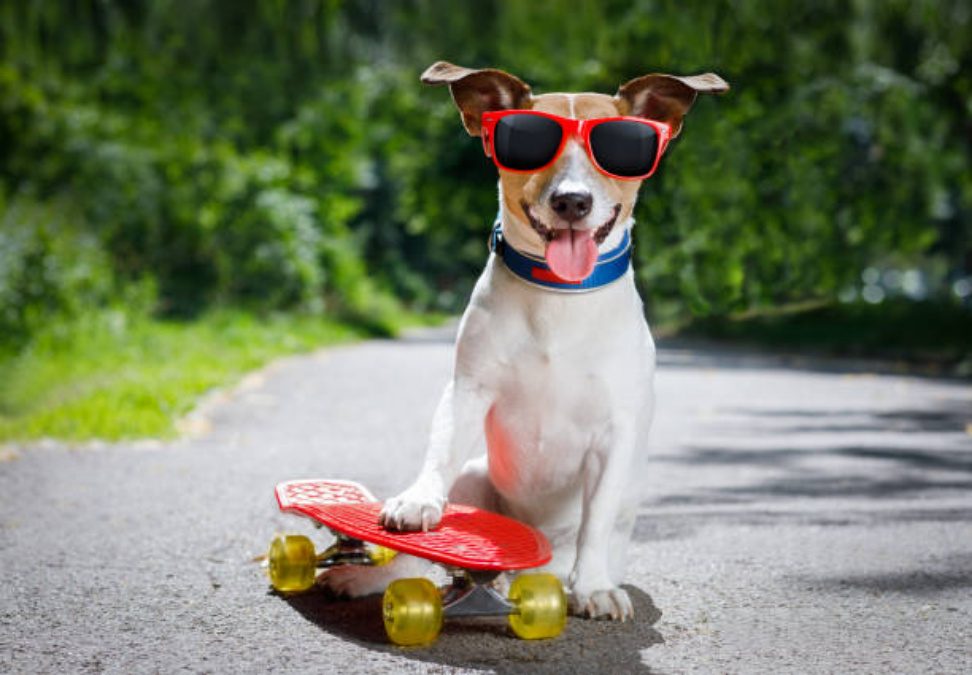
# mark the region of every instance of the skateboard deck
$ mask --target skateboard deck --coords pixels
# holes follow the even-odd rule
[[[552,557],[551,547],[545,536],[536,529],[509,518],[469,506],[450,504],[446,506],[441,521],[434,530],[427,532],[399,532],[386,529],[377,522],[383,504],[375,499],[367,489],[351,480],[294,480],[279,484],[275,491],[280,510],[308,517],[327,527],[351,537],[443,564],[470,570],[500,571],[529,569],[546,564]]]

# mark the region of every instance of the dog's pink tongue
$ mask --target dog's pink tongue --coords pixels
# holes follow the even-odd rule
[[[575,282],[582,281],[590,275],[594,268],[598,255],[598,249],[592,237],[594,231],[588,230],[561,229],[556,231],[555,237],[547,245],[545,251],[545,258],[549,267],[557,276],[566,281]]]

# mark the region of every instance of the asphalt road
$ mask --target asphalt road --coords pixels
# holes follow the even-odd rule
[[[375,341],[283,361],[246,380],[234,393],[214,398],[189,426],[195,434],[172,444],[142,443],[66,448],[55,444],[0,450],[0,673],[470,673],[904,673],[965,674],[972,666],[972,385],[954,382],[858,372],[860,367],[713,349],[661,345],[657,388],[659,399],[651,470],[640,477],[649,495],[640,507],[628,580],[638,617],[626,624],[570,619],[566,633],[552,642],[522,642],[511,637],[502,623],[448,624],[436,646],[401,650],[385,643],[376,599],[336,602],[316,593],[288,599],[272,594],[257,562],[276,531],[311,531],[302,521],[277,513],[271,491],[276,482],[301,477],[357,478],[385,497],[405,486],[417,470],[434,406],[449,372],[452,348],[447,330],[399,341]]]

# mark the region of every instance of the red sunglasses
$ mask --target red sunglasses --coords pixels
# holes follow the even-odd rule
[[[555,162],[562,152],[569,139],[575,136],[582,140],[593,163],[601,172],[613,178],[639,180],[649,177],[655,172],[661,156],[671,138],[671,127],[664,122],[636,117],[613,117],[581,120],[530,110],[507,110],[484,112],[482,119],[482,138],[486,155],[492,157],[498,168],[508,171],[523,173],[541,171]]]

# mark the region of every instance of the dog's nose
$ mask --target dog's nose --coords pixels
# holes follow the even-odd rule
[[[556,214],[568,222],[573,222],[579,220],[587,215],[591,211],[593,198],[591,194],[587,192],[557,192],[551,196],[550,203],[551,207]]]

